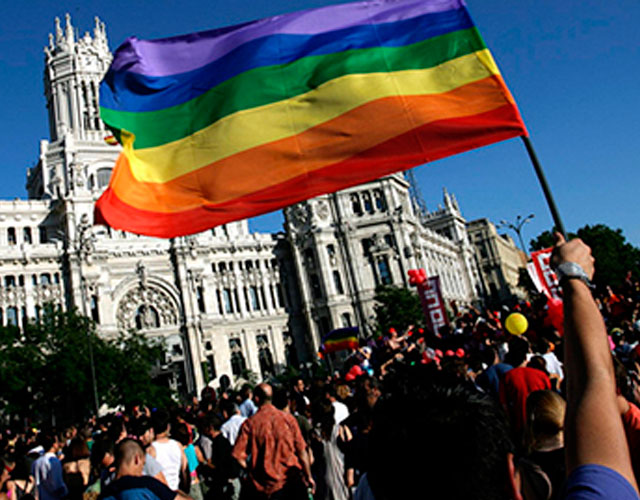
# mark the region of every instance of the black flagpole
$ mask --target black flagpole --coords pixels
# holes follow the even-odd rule
[[[521,136],[533,165],[544,194],[557,230],[564,236],[565,240],[568,239],[565,229],[556,206],[551,192],[545,176],[529,137],[525,136]]]

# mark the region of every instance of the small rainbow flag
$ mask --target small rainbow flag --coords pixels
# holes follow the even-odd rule
[[[216,30],[157,40],[128,39],[117,51],[100,88],[101,117],[123,146],[109,186],[96,205],[96,220],[130,232],[165,237],[193,234],[217,225],[271,211],[311,197],[361,183],[420,164],[527,133],[516,106],[493,59],[461,0],[377,0],[332,6],[283,15]]]
[[[350,349],[357,349],[359,346],[358,338],[359,327],[347,327],[338,329],[332,331],[323,338],[322,344],[319,353],[324,354]]]
[[[118,144],[118,142],[114,135],[112,134],[111,134],[104,137],[104,141],[108,144],[114,146]]]

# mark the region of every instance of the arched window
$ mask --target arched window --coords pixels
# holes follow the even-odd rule
[[[111,177],[112,169],[110,168],[101,168],[97,170],[96,178],[97,176],[97,188],[102,189],[108,185]]]
[[[350,197],[351,202],[352,206],[352,210],[355,215],[359,215],[359,216],[363,214],[362,208],[360,200],[358,193],[352,193]]]
[[[274,366],[273,357],[269,347],[268,340],[266,335],[258,335],[256,339],[258,348],[259,349],[258,354],[259,361],[262,378],[265,379],[274,373]]]
[[[370,214],[374,214],[374,209],[371,196],[369,192],[365,190],[362,194],[362,197],[364,206],[364,210]]]
[[[387,210],[387,206],[386,201],[384,194],[381,189],[378,189],[374,190],[374,197],[376,209],[383,212]]]
[[[237,377],[241,375],[246,369],[246,362],[242,350],[241,340],[237,338],[233,338],[229,340],[230,355],[230,359],[232,371],[233,375]]]

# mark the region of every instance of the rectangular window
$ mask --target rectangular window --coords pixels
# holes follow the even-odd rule
[[[276,290],[277,302],[279,307],[285,307],[284,298],[284,296],[281,283],[277,283],[276,286]]]
[[[201,313],[205,313],[204,291],[202,286],[198,286],[196,289],[197,300],[199,312]]]
[[[312,295],[314,299],[318,299],[322,298],[322,291],[319,278],[316,274],[311,274],[310,276],[310,280]]]
[[[378,269],[380,282],[384,285],[392,284],[392,278],[389,266],[387,257],[382,257],[378,259]]]
[[[7,325],[16,326],[18,326],[17,308],[15,307],[10,307],[8,308],[7,309]]]
[[[223,291],[224,311],[228,314],[233,313],[233,308],[231,300],[231,292],[229,288],[224,288]]]
[[[92,295],[90,301],[91,316],[93,320],[98,324],[100,320],[99,316],[98,299],[97,295]]]
[[[23,230],[23,239],[25,244],[31,244],[32,242],[32,235],[31,228],[29,227],[25,227]]]
[[[39,241],[42,245],[42,243],[47,243],[48,241],[48,236],[46,227],[40,226],[39,229]]]
[[[8,238],[8,244],[11,245],[15,245],[16,243],[16,232],[15,228],[11,227],[9,227],[7,232]]]
[[[260,306],[258,296],[257,287],[253,286],[251,286],[249,290],[249,292],[252,308],[253,311],[257,311],[260,310]]]
[[[221,294],[219,290],[216,290],[216,296],[218,307],[219,314],[222,315],[223,313],[223,307]]]
[[[333,272],[333,277],[335,289],[337,294],[344,294],[344,291],[339,271],[335,270]]]

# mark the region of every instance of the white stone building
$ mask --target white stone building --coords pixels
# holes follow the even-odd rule
[[[479,279],[463,218],[455,199],[445,192],[443,208],[420,216],[415,213],[406,178],[399,174],[286,208],[284,232],[273,234],[250,233],[247,220],[227,224],[193,236],[167,240],[145,237],[92,225],[93,204],[107,184],[119,149],[104,142],[108,133],[98,116],[98,87],[111,59],[104,24],[97,19],[93,32],[77,39],[68,14],[63,28],[58,20],[45,51],[44,86],[49,119],[49,140],[41,140],[39,162],[27,172],[28,200],[0,201],[0,310],[3,324],[19,324],[37,318],[44,303],[52,301],[94,317],[101,335],[110,336],[132,328],[165,340],[168,351],[164,370],[169,381],[183,393],[196,391],[223,374],[237,375],[247,368],[262,377],[288,366],[313,361],[322,335],[342,325],[358,325],[368,334],[373,316],[373,298],[376,284],[407,285],[407,269],[423,267],[441,277],[445,299],[471,303],[479,298]]]

